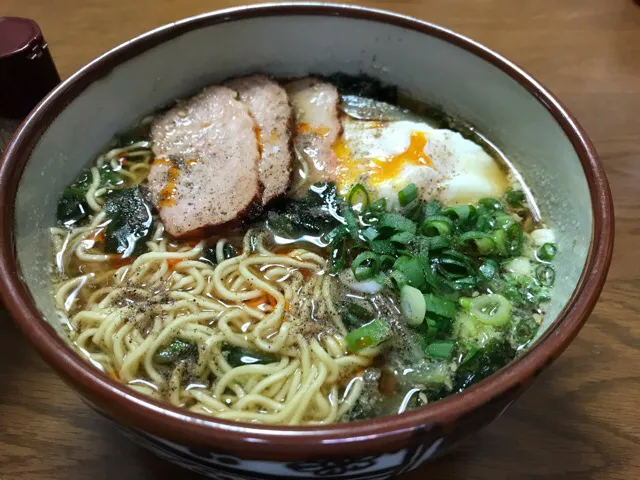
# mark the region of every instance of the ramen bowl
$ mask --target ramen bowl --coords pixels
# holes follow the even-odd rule
[[[479,44],[443,28],[405,16],[358,7],[307,3],[283,3],[230,9],[190,18],[148,32],[106,53],[70,77],[46,97],[26,119],[7,148],[0,170],[0,215],[3,229],[0,238],[0,283],[4,301],[24,334],[49,364],[96,411],[115,422],[129,437],[169,460],[213,478],[229,479],[312,478],[385,478],[413,470],[497,418],[568,345],[590,315],[605,281],[613,246],[613,210],[608,184],[594,149],[580,125],[552,94],[517,66]],[[508,155],[539,201],[540,210],[557,235],[558,259],[555,291],[535,344],[508,366],[460,394],[402,414],[358,422],[309,427],[269,426],[225,421],[188,412],[141,395],[104,374],[74,352],[65,339],[51,295],[49,228],[54,225],[57,198],[88,162],[117,133],[173,99],[184,97],[213,82],[259,70],[283,77],[340,72],[370,75],[469,123]]]

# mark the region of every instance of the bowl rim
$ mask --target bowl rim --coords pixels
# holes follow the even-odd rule
[[[576,335],[593,309],[604,284],[612,255],[614,235],[613,203],[607,179],[590,139],[574,117],[546,88],[515,64],[477,42],[442,27],[405,15],[364,7],[314,2],[294,3],[284,2],[236,7],[202,14],[159,27],[122,44],[95,59],[56,87],[25,119],[6,148],[0,168],[0,293],[18,326],[46,361],[66,380],[123,424],[187,445],[214,446],[241,457],[246,455],[246,442],[259,444],[261,448],[253,449],[251,457],[300,457],[342,456],[402,447],[417,429],[427,429],[453,421],[509,391],[521,389],[562,352]],[[569,139],[581,162],[591,195],[593,222],[592,236],[585,265],[572,296],[554,321],[527,353],[493,375],[466,390],[427,407],[417,409],[398,415],[342,424],[308,427],[266,426],[227,421],[192,413],[151,399],[110,378],[70,349],[65,341],[47,322],[37,308],[21,276],[17,262],[14,238],[14,209],[18,184],[31,153],[41,135],[64,108],[92,82],[107,75],[116,66],[159,44],[203,27],[260,17],[305,15],[331,16],[389,24],[437,38],[461,48],[498,68],[524,88],[546,108]]]

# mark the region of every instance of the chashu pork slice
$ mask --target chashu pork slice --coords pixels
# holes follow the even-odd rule
[[[235,223],[261,204],[262,187],[259,179],[258,164],[260,157],[254,122],[246,105],[237,99],[237,92],[223,86],[210,86],[204,91],[156,118],[151,127],[152,148],[156,159],[152,164],[148,178],[148,187],[166,231],[176,237],[192,236],[212,231],[221,226]]]
[[[227,82],[227,86],[238,92],[240,100],[246,104],[258,127],[258,133],[261,150],[261,159],[259,163],[259,173],[261,182],[264,188],[262,199],[263,205],[276,198],[280,197],[288,190],[292,175],[293,161],[291,135],[292,119],[292,111],[286,91],[277,82],[262,74],[256,74],[233,79]]]
[[[327,181],[335,179],[337,163],[337,158],[333,150],[334,145],[342,130],[338,109],[340,98],[338,91],[334,85],[313,77],[307,77],[288,83],[285,87],[294,110],[295,124],[294,144],[296,152],[305,161],[307,170],[306,177],[306,183],[314,183],[320,181]]]

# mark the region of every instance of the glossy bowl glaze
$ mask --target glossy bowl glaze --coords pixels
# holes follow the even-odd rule
[[[568,111],[536,81],[513,64],[479,44],[435,25],[387,12],[331,4],[283,3],[231,9],[198,16],[156,29],[107,52],[62,83],[27,118],[8,147],[0,169],[0,288],[5,302],[25,335],[57,373],[99,412],[116,422],[132,438],[171,460],[215,478],[271,479],[280,478],[384,478],[414,469],[496,418],[566,348],[588,317],[604,284],[613,247],[613,210],[607,181],[588,137]],[[54,225],[57,199],[62,190],[114,135],[173,99],[186,96],[207,85],[235,75],[264,70],[279,77],[318,73],[365,73],[399,86],[402,91],[468,121],[507,154],[538,198],[543,216],[558,232],[559,257],[555,295],[538,339],[528,352],[504,369],[461,394],[404,414],[359,422],[318,427],[274,427],[228,422],[189,413],[141,395],[107,377],[73,352],[62,337],[50,293],[50,248],[48,228]]]

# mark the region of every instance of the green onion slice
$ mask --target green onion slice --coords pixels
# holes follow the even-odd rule
[[[423,322],[426,312],[426,308],[425,299],[422,293],[416,288],[409,285],[404,285],[401,290],[401,310],[407,323],[412,326],[418,326]]]
[[[354,353],[358,353],[366,348],[378,345],[388,338],[391,332],[390,328],[385,320],[378,318],[354,330],[347,334],[346,339],[347,346],[350,351]]]
[[[375,201],[370,204],[367,210],[371,212],[382,212],[386,210],[386,199],[383,197]]]
[[[350,191],[347,196],[347,202],[354,210],[358,212],[362,212],[365,208],[369,206],[370,202],[370,198],[368,193],[366,189],[363,185],[358,183],[352,187]]]
[[[345,268],[346,260],[346,236],[348,235],[346,229],[340,228],[334,230],[335,234],[332,231],[333,237],[330,246],[329,263],[331,272],[338,272]]]
[[[495,244],[497,253],[503,256],[507,256],[508,252],[506,242],[506,232],[501,229],[500,230],[496,230],[490,234],[491,237]]]
[[[555,244],[551,243],[544,243],[540,248],[538,252],[538,258],[544,261],[551,261],[555,256],[557,250]]]
[[[363,236],[365,240],[369,241],[369,242],[374,240],[379,236],[379,232],[374,228],[370,226],[363,230],[362,232],[362,236]]]
[[[378,258],[378,262],[380,270],[384,270],[393,266],[395,259],[392,255],[382,255]]]
[[[352,207],[348,207],[343,210],[343,215],[346,225],[347,230],[354,239],[358,239],[358,222],[354,213],[354,211],[350,208]]]
[[[469,311],[471,315],[482,323],[494,326],[503,326],[507,324],[511,317],[511,303],[503,296],[499,294],[488,294],[481,295],[472,299]]]
[[[475,250],[481,255],[487,255],[494,252],[496,249],[496,242],[486,233],[478,231],[470,231],[464,233],[458,238],[458,242],[463,246],[475,245]]]
[[[443,256],[434,259],[434,264],[438,273],[447,279],[452,280],[468,276],[473,275],[473,270],[470,265],[469,260],[465,257],[462,259],[456,255],[452,255],[455,251],[448,250],[444,252]]]
[[[422,230],[425,235],[430,237],[435,236],[448,236],[452,233],[453,229],[453,223],[449,217],[442,215],[435,215],[425,219]]]
[[[459,298],[458,302],[462,308],[466,311],[468,311],[470,309],[471,305],[473,299],[468,297],[463,297]]]
[[[377,254],[384,254],[391,255],[395,253],[396,248],[390,240],[385,240],[378,239],[370,241],[370,247],[373,252]]]
[[[512,190],[507,192],[505,196],[506,201],[513,207],[517,207],[521,206],[525,199],[525,195],[523,191],[519,190]]]
[[[536,276],[540,283],[545,286],[549,287],[553,285],[555,281],[555,270],[549,265],[540,265],[536,270]]]
[[[390,242],[398,243],[404,245],[408,244],[411,239],[414,238],[414,234],[406,231],[404,232],[399,232],[391,236],[389,239]]]
[[[351,267],[356,280],[360,281],[368,279],[372,277],[378,273],[379,269],[378,259],[377,255],[370,251],[366,251],[361,253],[354,259]]]
[[[483,198],[478,201],[478,205],[486,208],[491,211],[496,211],[503,210],[503,206],[501,202],[500,201],[496,199],[491,197],[486,197],[488,198]]]
[[[437,315],[443,317],[451,319],[455,317],[456,311],[456,305],[454,301],[438,296],[431,294],[424,295],[425,307],[426,311]]]
[[[486,281],[492,280],[495,277],[498,270],[498,265],[496,261],[490,259],[486,259],[483,263],[478,269],[478,272],[481,278]]]
[[[512,256],[518,256],[521,252],[524,240],[524,235],[522,229],[518,224],[514,223],[507,228],[506,231],[505,243],[506,245],[507,253]]]
[[[417,188],[415,184],[412,183],[408,185],[398,193],[399,204],[403,207],[407,205],[418,198],[418,193]]]
[[[434,342],[427,346],[426,350],[426,354],[434,358],[447,359],[451,358],[454,346],[453,342],[441,341],[443,342]]]
[[[397,232],[404,231],[409,232],[415,235],[416,229],[416,224],[409,219],[399,214],[391,213],[383,213],[380,217],[378,228],[385,228],[390,229]]]
[[[421,263],[419,259],[415,257],[413,257],[401,262],[397,261],[393,268],[401,273],[407,284],[421,290],[425,287],[426,283],[424,271]]]
[[[487,214],[482,214],[484,215],[479,215],[476,221],[476,225],[475,226],[476,230],[480,231],[487,232],[494,229],[496,225],[496,221],[492,216]]]
[[[517,222],[509,215],[504,213],[500,213],[495,216],[495,227],[498,228],[505,229],[505,230],[511,225]]]
[[[448,207],[442,211],[442,214],[447,216],[455,220],[463,222],[471,221],[476,215],[476,208],[471,205],[464,205],[458,206]]]

